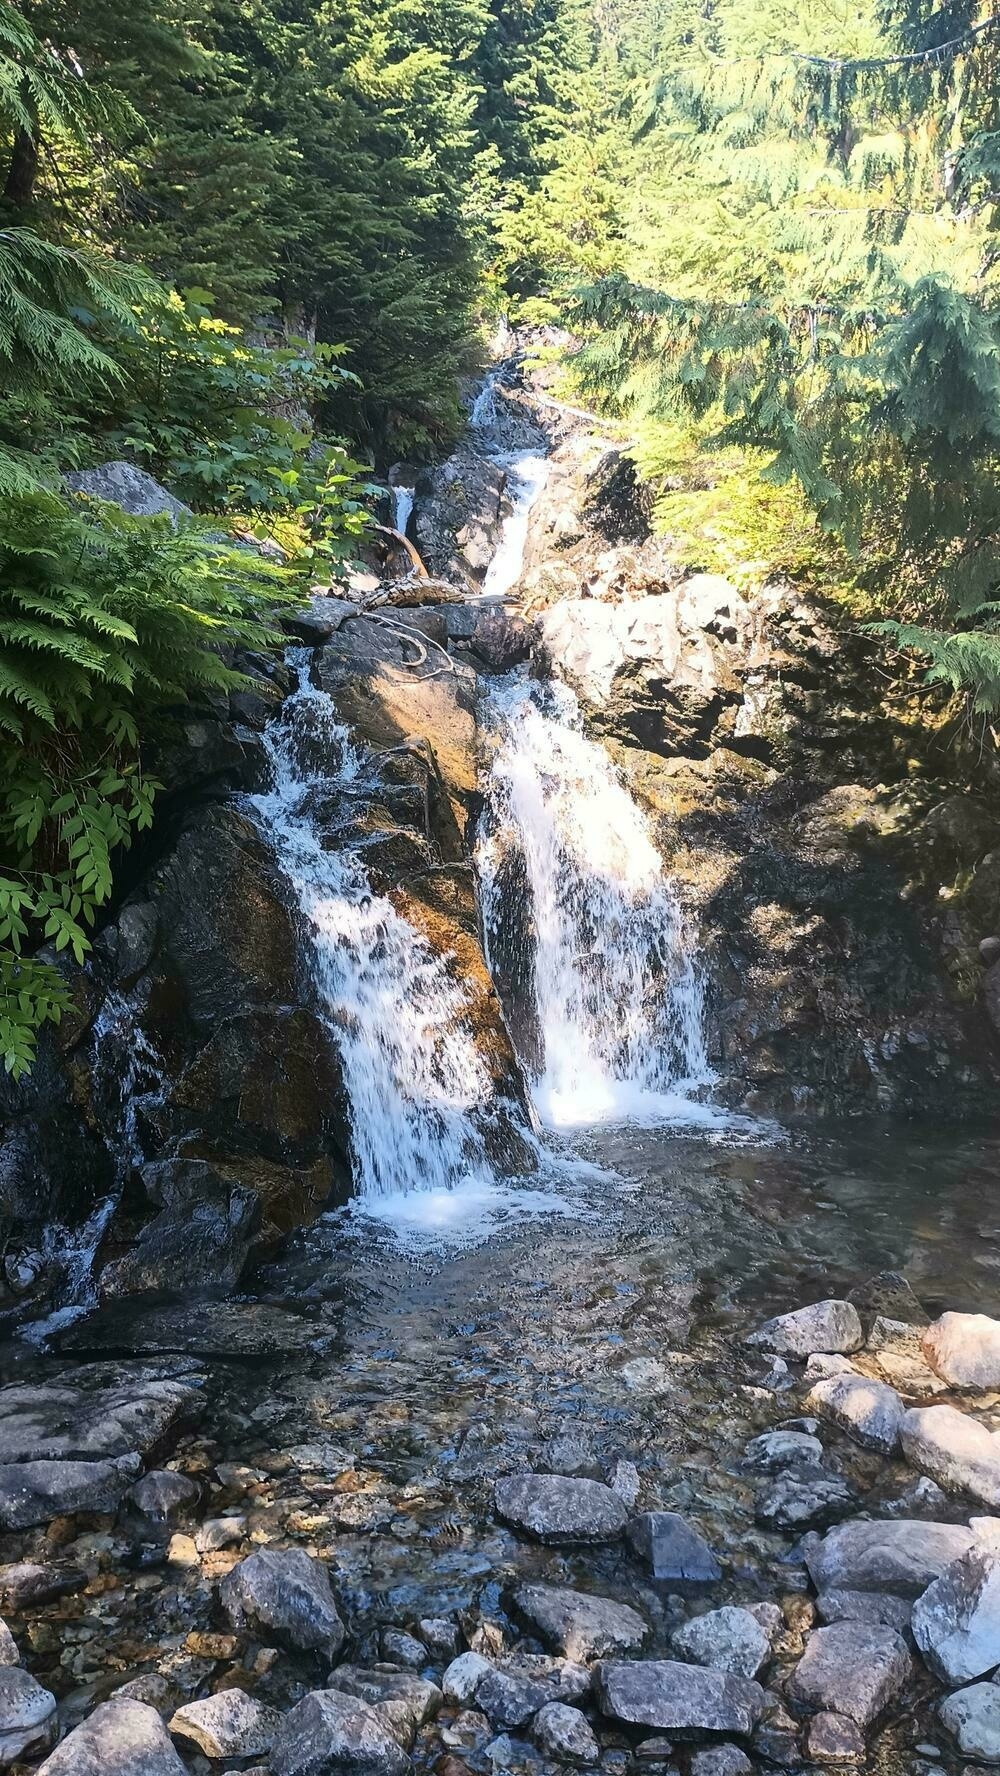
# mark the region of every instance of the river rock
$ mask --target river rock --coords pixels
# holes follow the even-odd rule
[[[887,1454],[892,1452],[898,1442],[904,1411],[903,1403],[894,1388],[859,1374],[842,1374],[819,1381],[807,1395],[806,1405],[823,1416],[831,1419],[849,1434],[863,1444]]]
[[[740,1748],[730,1743],[714,1746],[707,1746],[694,1752],[689,1763],[690,1776],[752,1776],[753,1768],[750,1760]]]
[[[751,1472],[773,1473],[787,1467],[802,1463],[820,1463],[823,1455],[823,1446],[816,1436],[800,1431],[778,1429],[756,1436],[746,1447],[742,1464]]]
[[[969,1681],[1000,1668],[1000,1546],[975,1548],[946,1569],[917,1600],[912,1615],[912,1634],[927,1663],[938,1676],[953,1683]]]
[[[255,1191],[237,1183],[214,1167],[203,1164],[204,1197],[181,1208],[163,1208],[140,1231],[129,1249],[101,1269],[98,1285],[102,1301],[156,1294],[169,1290],[179,1274],[193,1293],[214,1290],[225,1293],[233,1292],[253,1252],[262,1221],[261,1204]]]
[[[423,1642],[410,1634],[398,1629],[386,1629],[381,1633],[380,1642],[382,1657],[385,1661],[417,1671],[421,1670],[427,1663],[427,1649]]]
[[[327,1681],[328,1687],[360,1699],[373,1708],[384,1726],[404,1749],[411,1750],[419,1728],[437,1714],[442,1702],[442,1691],[435,1684],[411,1671],[380,1668],[370,1669],[352,1665],[335,1667]]]
[[[860,1349],[865,1341],[858,1310],[849,1302],[835,1299],[828,1299],[772,1318],[744,1340],[748,1345],[784,1356],[806,1358],[815,1353],[829,1353],[848,1354]]]
[[[494,1491],[496,1512],[503,1520],[541,1541],[554,1544],[581,1542],[598,1543],[616,1539],[625,1530],[628,1514],[620,1498],[602,1482],[548,1475],[513,1475],[497,1481]]]
[[[650,1569],[656,1580],[683,1583],[713,1583],[721,1577],[721,1568],[710,1548],[679,1514],[671,1512],[651,1511],[639,1514],[628,1524],[627,1539],[633,1551]]]
[[[648,1634],[648,1625],[642,1615],[630,1606],[563,1587],[528,1584],[517,1587],[511,1599],[514,1609],[531,1627],[545,1644],[572,1660],[584,1662],[612,1655],[639,1651]]]
[[[755,1508],[756,1520],[765,1526],[793,1531],[825,1527],[850,1513],[857,1505],[858,1499],[854,1488],[842,1477],[817,1466],[790,1468],[780,1472],[758,1497]]]
[[[420,1637],[431,1654],[442,1658],[451,1659],[458,1654],[461,1643],[461,1633],[455,1622],[446,1617],[426,1617],[420,1619],[417,1625]]]
[[[600,1757],[600,1748],[593,1732],[584,1715],[577,1709],[562,1703],[552,1702],[544,1705],[535,1716],[532,1729],[534,1738],[543,1752],[559,1761],[577,1764],[596,1764]]]
[[[384,1726],[375,1710],[362,1700],[337,1690],[309,1692],[282,1720],[272,1745],[270,1759],[273,1776],[333,1776],[333,1772],[348,1771],[358,1776],[404,1776],[410,1768],[410,1758]]]
[[[185,1767],[172,1744],[160,1716],[154,1708],[130,1699],[113,1699],[99,1705],[57,1748],[39,1769],[34,1776],[188,1776]]]
[[[973,1548],[976,1538],[970,1530],[960,1525],[913,1520],[858,1521],[831,1528],[819,1544],[807,1550],[806,1562],[816,1590],[836,1589],[889,1592],[915,1598],[953,1562]]]
[[[80,1568],[64,1567],[36,1562],[20,1562],[0,1566],[0,1603],[22,1611],[80,1591],[87,1583],[87,1574]]]
[[[963,1755],[985,1763],[1000,1764],[1000,1683],[975,1684],[946,1697],[939,1707],[939,1719]]]
[[[19,1665],[21,1661],[19,1651],[13,1635],[6,1621],[0,1618],[0,1667]]]
[[[492,1668],[489,1661],[477,1652],[467,1651],[453,1660],[445,1670],[442,1681],[443,1694],[450,1700],[463,1704],[471,1701],[480,1682]]]
[[[171,494],[146,471],[127,461],[111,461],[83,470],[66,473],[63,478],[66,487],[76,493],[117,505],[128,514],[143,517],[166,514],[176,521],[179,517],[190,517],[192,509]]]
[[[885,1625],[902,1634],[909,1628],[913,1606],[911,1600],[884,1592],[832,1588],[819,1593],[816,1600],[816,1608],[822,1622],[827,1624],[843,1620]]]
[[[804,1379],[809,1382],[813,1382],[837,1375],[859,1373],[848,1357],[823,1353],[813,1353],[806,1361],[804,1372]]]
[[[923,1351],[933,1368],[953,1387],[975,1389],[1000,1388],[1000,1320],[981,1314],[947,1312],[925,1329],[922,1338]]]
[[[70,1370],[51,1383],[12,1386],[0,1390],[0,1465],[41,1461],[104,1460],[137,1452],[145,1455],[172,1432],[181,1420],[199,1410],[204,1379],[193,1364],[163,1364],[125,1363],[87,1365],[75,1372]]]
[[[131,1501],[142,1516],[155,1523],[171,1523],[199,1497],[199,1486],[190,1477],[172,1470],[152,1470],[141,1478],[130,1491]]]
[[[14,1662],[0,1668],[0,1765],[5,1767],[27,1757],[36,1757],[50,1746],[56,1734],[56,1704],[54,1696]]]
[[[804,1655],[786,1685],[788,1697],[808,1708],[845,1715],[863,1729],[871,1724],[901,1690],[914,1668],[904,1640],[891,1629],[880,1626],[844,1621],[811,1632]]]
[[[847,1716],[824,1711],[815,1715],[809,1724],[807,1739],[807,1754],[814,1763],[838,1765],[862,1762],[865,1756],[865,1743],[863,1734],[857,1724]]]
[[[909,1409],[904,1415],[901,1428],[902,1447],[907,1460],[946,1488],[964,1490],[991,1506],[1000,1508],[1000,1432],[993,1433],[973,1418],[948,1405]]]
[[[681,1626],[671,1637],[671,1648],[683,1659],[699,1665],[754,1679],[770,1654],[770,1639],[761,1624],[745,1609],[733,1606],[723,1606],[691,1620]]]
[[[210,1758],[243,1758],[265,1754],[269,1751],[282,1717],[279,1711],[262,1704],[241,1689],[231,1688],[184,1705],[174,1713],[169,1723],[171,1733],[193,1743]]]
[[[491,1667],[478,1683],[475,1694],[476,1705],[487,1716],[494,1727],[515,1728],[526,1724],[550,1698],[547,1687],[525,1676]]]
[[[345,1636],[344,1625],[338,1613],[325,1567],[301,1550],[261,1549],[236,1565],[220,1584],[219,1595],[223,1610],[236,1631],[252,1630],[266,1639],[270,1636],[294,1649],[319,1651],[332,1658],[339,1651]]]
[[[764,1697],[760,1685],[742,1677],[673,1661],[600,1662],[595,1669],[595,1691],[603,1713],[628,1725],[651,1727],[682,1740],[711,1734],[749,1736],[763,1711]]]
[[[115,1511],[140,1468],[139,1455],[129,1455],[110,1461],[29,1461],[0,1466],[0,1526],[6,1529],[21,1529],[49,1522],[56,1517],[86,1511],[103,1513]]]

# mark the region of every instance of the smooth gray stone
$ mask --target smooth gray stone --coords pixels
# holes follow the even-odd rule
[[[113,1699],[98,1706],[93,1713],[68,1735],[34,1775],[39,1776],[189,1776],[171,1741],[160,1717],[154,1708],[134,1700]]]
[[[946,1312],[923,1331],[922,1340],[924,1354],[938,1374],[956,1388],[986,1390],[1000,1387],[1000,1320],[983,1314]]]
[[[600,1662],[595,1669],[595,1689],[601,1712],[628,1725],[650,1727],[681,1740],[709,1733],[748,1737],[764,1710],[764,1693],[757,1683],[743,1678],[674,1661]]]
[[[67,1371],[53,1383],[11,1386],[0,1390],[0,1465],[39,1461],[106,1460],[136,1452],[144,1454],[161,1442],[180,1419],[199,1408],[204,1377],[185,1364],[179,1374],[162,1374],[162,1365],[126,1364],[87,1365],[78,1372]]]
[[[1000,1508],[1000,1433],[992,1432],[982,1423],[953,1407],[941,1404],[925,1408],[914,1408],[905,1413],[901,1428],[903,1452],[907,1460],[945,1488],[965,1490],[993,1508]]]
[[[187,1506],[197,1500],[200,1490],[196,1482],[188,1476],[171,1470],[152,1470],[133,1486],[130,1496],[138,1511],[151,1522],[172,1523]]]
[[[758,1496],[755,1507],[755,1519],[764,1526],[795,1532],[827,1526],[845,1516],[858,1505],[858,1495],[850,1484],[839,1475],[817,1467],[797,1467],[781,1470]]]
[[[710,1548],[678,1513],[650,1511],[633,1518],[628,1526],[627,1539],[633,1551],[650,1569],[657,1580],[691,1583],[711,1583],[721,1578],[721,1568]]]
[[[596,1543],[617,1539],[625,1528],[628,1514],[620,1498],[602,1482],[561,1476],[525,1474],[509,1476],[497,1481],[494,1490],[495,1508],[502,1519],[541,1541],[554,1544],[580,1542]]]
[[[358,1698],[374,1709],[382,1724],[405,1750],[411,1750],[418,1729],[439,1712],[443,1699],[442,1692],[437,1685],[409,1670],[372,1669],[353,1665],[342,1665],[332,1671],[327,1681],[327,1686]]]
[[[866,1446],[891,1454],[898,1442],[904,1413],[903,1402],[894,1388],[861,1375],[841,1374],[817,1382],[806,1397],[806,1404],[822,1416],[831,1419],[851,1436]]]
[[[600,1756],[600,1747],[586,1718],[579,1710],[558,1701],[544,1704],[535,1717],[532,1729],[534,1738],[542,1751],[560,1761],[576,1764],[597,1764]]]
[[[582,1662],[611,1655],[639,1651],[649,1632],[646,1620],[631,1606],[563,1587],[535,1584],[517,1586],[512,1598],[513,1608],[532,1628],[547,1646],[571,1659]]]
[[[744,1453],[743,1466],[751,1472],[771,1473],[803,1462],[818,1463],[822,1460],[823,1447],[819,1439],[813,1435],[797,1431],[777,1429],[759,1435],[751,1440]]]
[[[754,1679],[770,1655],[770,1639],[761,1624],[745,1609],[735,1606],[724,1606],[694,1618],[681,1626],[671,1637],[672,1650],[683,1659],[699,1665]]]
[[[63,476],[64,485],[72,491],[117,505],[128,514],[138,516],[152,516],[165,513],[174,518],[191,515],[191,508],[172,495],[146,471],[127,461],[111,461],[86,470],[70,472]]]
[[[295,1649],[320,1651],[332,1659],[343,1644],[345,1630],[334,1600],[325,1566],[300,1550],[261,1549],[236,1565],[219,1585],[219,1598],[226,1616],[237,1631],[249,1629]]]
[[[52,1744],[57,1728],[55,1697],[32,1676],[15,1663],[0,1667],[0,1766],[5,1767],[24,1758],[36,1758]]]
[[[990,1764],[1000,1764],[1000,1682],[975,1684],[946,1697],[939,1707],[939,1720],[956,1742],[959,1751],[965,1756]]]
[[[745,1339],[745,1344],[784,1356],[805,1358],[815,1353],[848,1354],[861,1348],[864,1341],[862,1325],[856,1308],[849,1302],[836,1299],[827,1299],[772,1318]]]
[[[690,1776],[752,1776],[753,1767],[749,1758],[738,1746],[728,1744],[708,1746],[694,1752],[689,1764]]]
[[[170,1732],[191,1742],[212,1759],[252,1757],[268,1753],[282,1718],[280,1711],[262,1704],[239,1688],[231,1688],[184,1705],[174,1713],[169,1723]]]
[[[822,1621],[827,1624],[842,1620],[850,1620],[887,1626],[901,1633],[909,1628],[913,1606],[911,1600],[888,1593],[832,1588],[819,1593],[816,1602],[817,1611]]]

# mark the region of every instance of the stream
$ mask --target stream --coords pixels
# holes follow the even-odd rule
[[[272,780],[245,805],[278,857],[299,911],[318,1000],[337,1041],[352,1113],[353,1200],[287,1240],[244,1295],[177,1317],[72,1308],[2,1349],[6,1379],[36,1385],[77,1360],[198,1365],[212,1401],[209,1423],[182,1436],[172,1462],[204,1483],[242,1550],[288,1540],[330,1557],[357,1661],[378,1657],[378,1631],[447,1615],[482,1649],[511,1630],[502,1599],[514,1576],[641,1598],[662,1655],[680,1600],[626,1578],[616,1548],[543,1548],[497,1525],[486,1491],[495,1475],[532,1467],[587,1474],[634,1462],[644,1506],[683,1512],[721,1556],[727,1576],[714,1601],[757,1601],[804,1590],[786,1538],[754,1525],[741,1449],[782,1414],[783,1378],[739,1353],[738,1338],[770,1313],[855,1290],[876,1272],[903,1272],[925,1308],[995,1311],[1000,1289],[1000,1212],[994,1191],[1000,1145],[989,1129],[925,1129],[888,1120],[780,1126],[729,1113],[713,1098],[698,943],[639,809],[565,687],[516,669],[485,684],[480,722],[491,743],[475,852],[485,947],[530,1089],[530,1107],[495,1104],[453,974],[369,877],[363,848],[326,849],[316,809],[360,795],[376,763],[355,748],[301,648],[288,656],[296,687],[265,735]],[[156,1669],[189,1694],[222,1667],[213,1582],[233,1564],[225,1534],[207,1550],[100,1527],[66,1532],[66,1559],[101,1569],[100,1585],[47,1606],[32,1643],[71,1724],[118,1684]],[[502,451],[514,499],[481,595],[507,595],[517,581],[532,502],[545,480],[538,453]],[[126,1042],[121,1059],[123,1164],[133,1137],[134,1098],[157,1094],[157,1057]],[[262,1660],[232,1679],[279,1707],[303,1693],[304,1677]],[[492,1755],[473,1726],[457,1770],[542,1767],[527,1745]],[[842,1459],[859,1486],[903,1490],[913,1473],[857,1452]],[[508,1168],[493,1125],[502,1111],[523,1162]],[[472,413],[472,428],[490,437],[490,384]],[[417,1761],[447,1772],[437,1741],[418,1742]],[[601,1756],[609,1776],[629,1763],[621,1741]],[[410,519],[413,489],[395,489],[397,527]],[[884,1769],[910,1769],[901,1751],[894,1727]],[[4,1558],[35,1557],[24,1536]]]

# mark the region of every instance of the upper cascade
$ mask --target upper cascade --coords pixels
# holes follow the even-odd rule
[[[543,1121],[557,1125],[694,1113],[688,1095],[710,1078],[705,1044],[702,988],[693,947],[676,895],[651,838],[647,818],[624,787],[603,747],[586,736],[575,698],[568,687],[513,678],[496,686],[489,704],[498,744],[488,782],[478,859],[491,962],[500,978],[517,984],[533,1001],[525,1042],[532,1049],[533,1097]]]

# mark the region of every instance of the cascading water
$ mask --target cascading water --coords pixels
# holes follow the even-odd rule
[[[548,465],[544,452],[538,449],[512,447],[523,424],[501,396],[503,366],[487,377],[475,400],[470,415],[470,429],[485,454],[506,470],[508,494],[512,496],[511,509],[504,520],[497,549],[487,571],[481,590],[483,597],[505,597],[517,583],[522,569],[531,511],[547,481]]]
[[[400,535],[405,536],[413,508],[416,489],[412,486],[396,485],[392,488],[393,506],[393,527]]]
[[[398,1215],[413,1213],[412,1200],[420,1197],[425,1222],[447,1219],[449,1198],[461,1184],[464,1196],[489,1194],[498,1184],[484,1141],[482,1118],[492,1110],[490,1083],[465,1016],[465,997],[440,958],[388,900],[371,890],[361,849],[325,850],[314,816],[317,796],[338,788],[347,796],[364,788],[366,766],[354,751],[327,695],[309,682],[309,655],[304,650],[289,657],[299,676],[298,688],[265,732],[273,773],[273,788],[249,800],[294,891],[309,934],[315,987],[338,1044],[349,1102],[356,1197],[364,1208],[393,1205]]]
[[[603,748],[585,735],[574,696],[565,686],[512,679],[497,686],[490,703],[498,743],[488,784],[478,859],[491,960],[500,975],[519,971],[533,998],[533,1094],[543,1122],[558,1126],[627,1119],[701,1120],[714,1114],[692,1100],[692,1091],[711,1077],[705,1049],[701,985],[678,902],[651,838],[646,819],[619,779]]]

